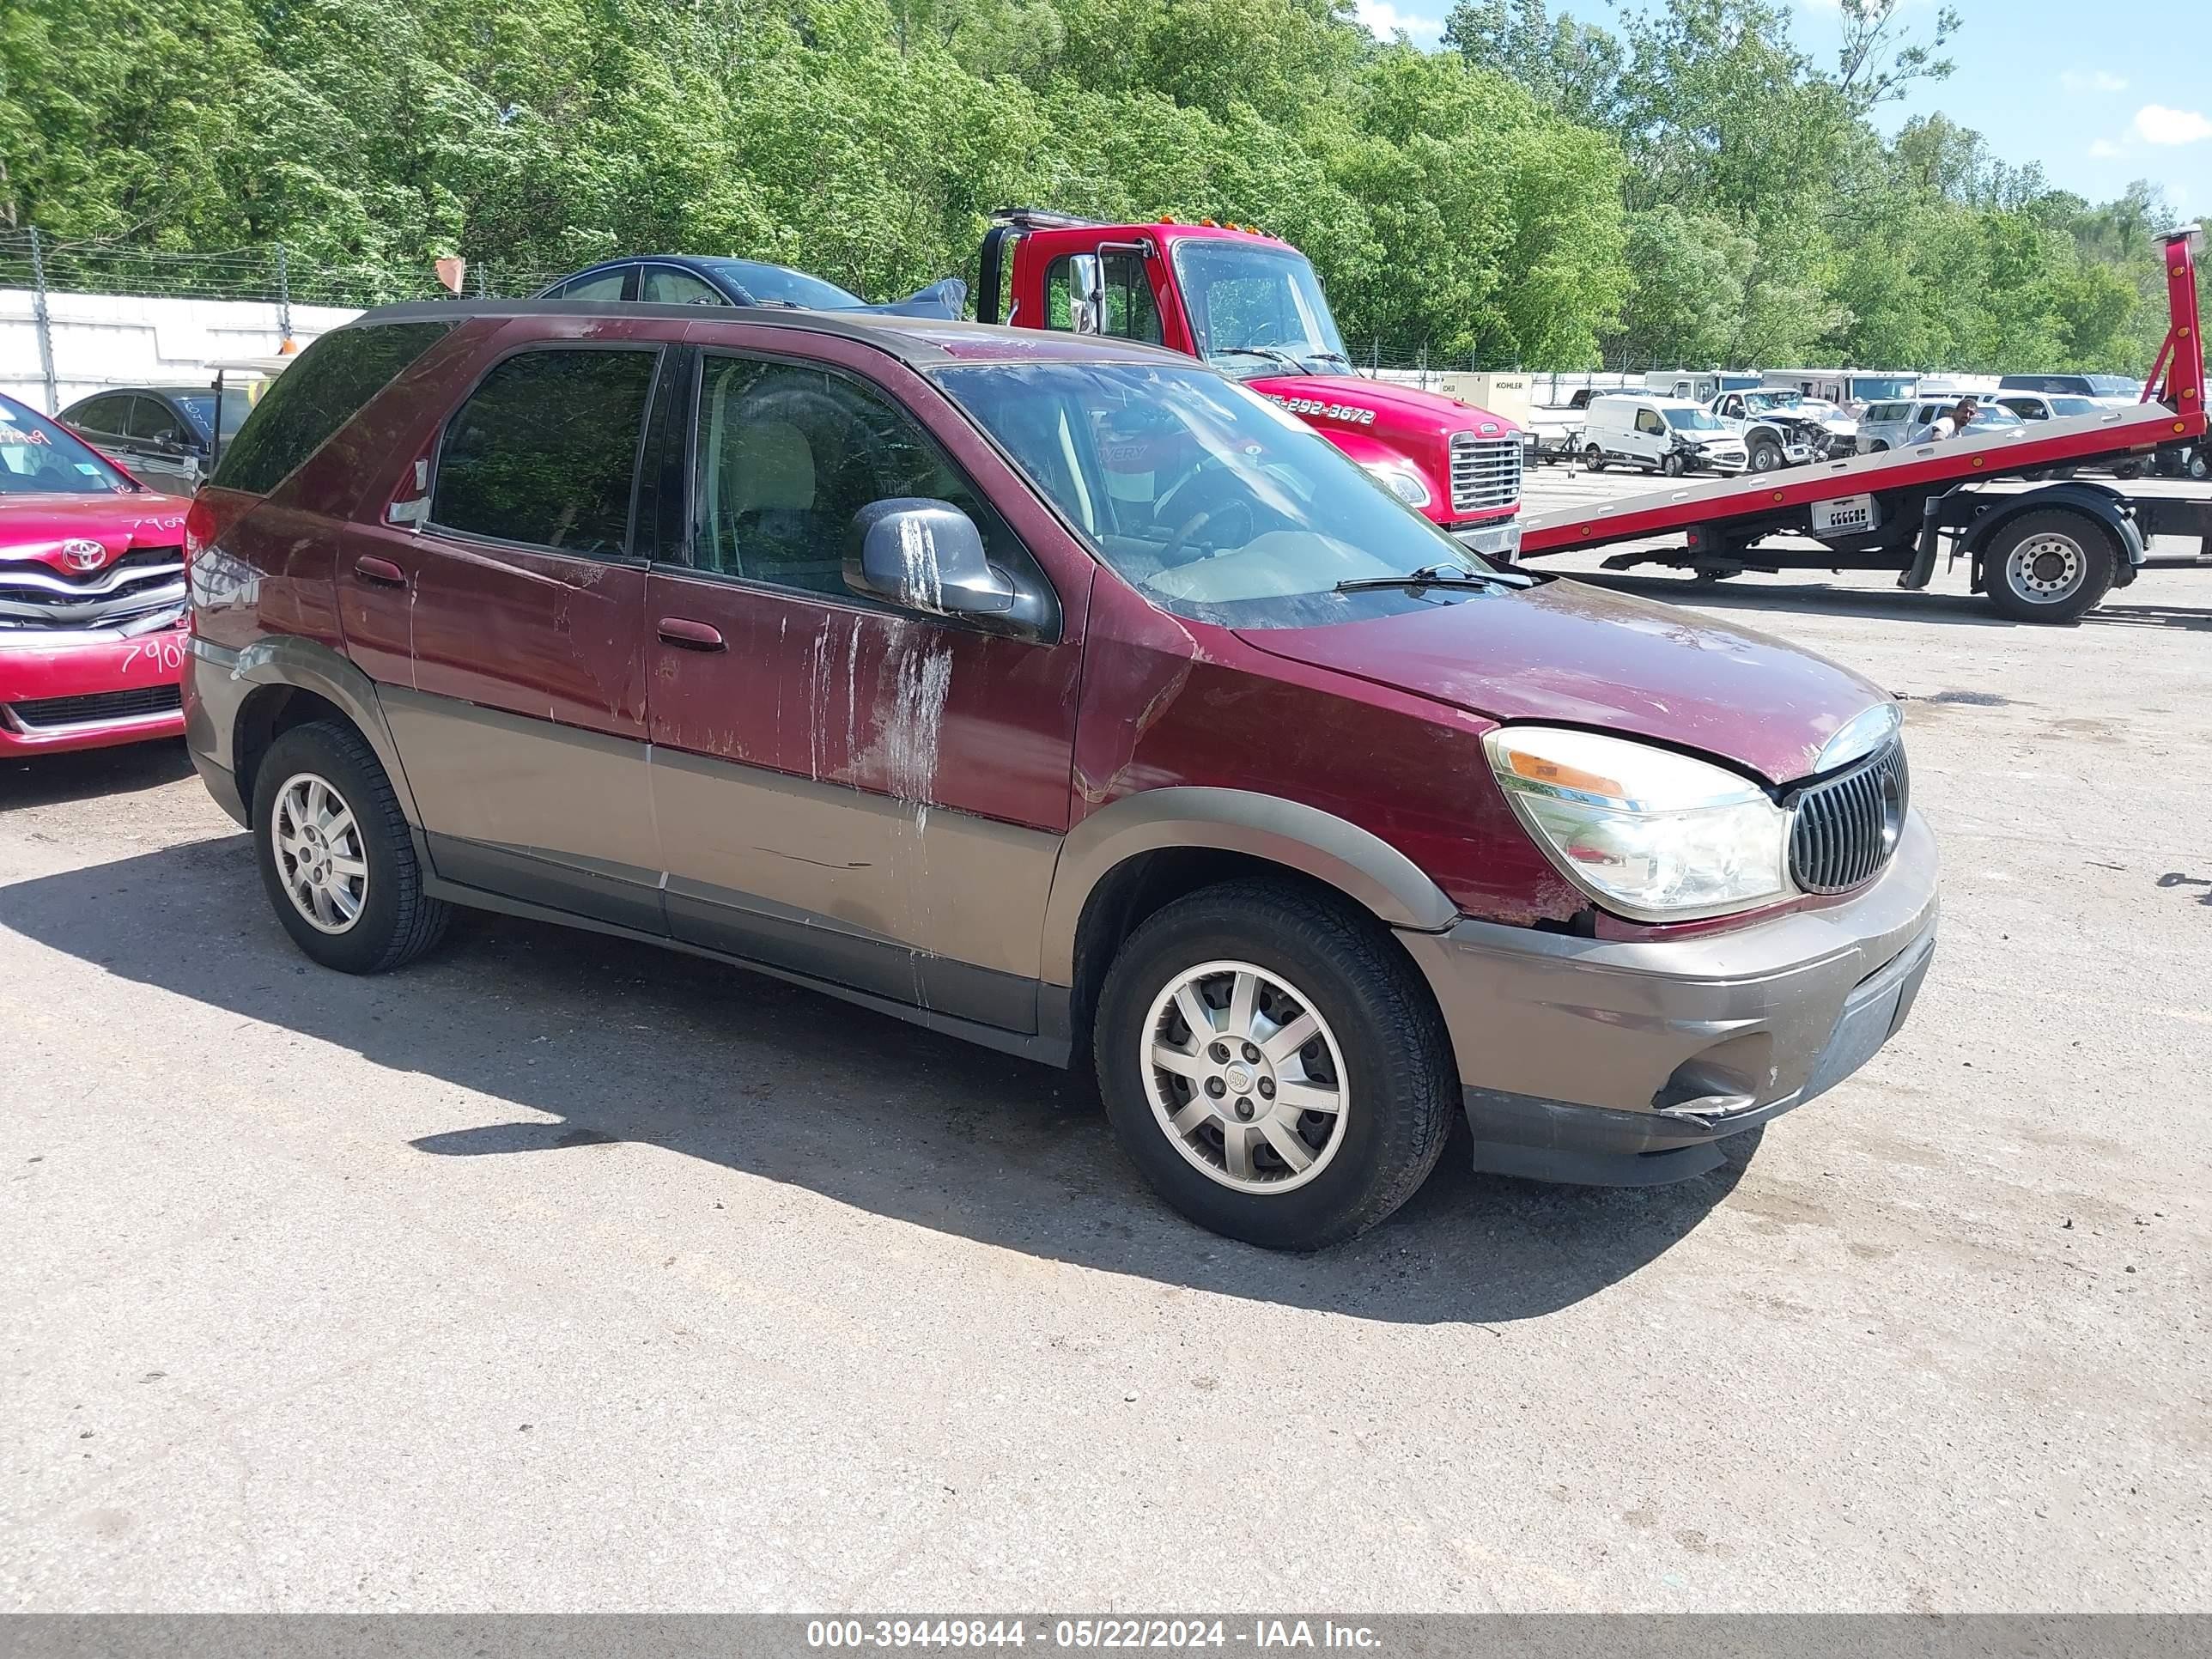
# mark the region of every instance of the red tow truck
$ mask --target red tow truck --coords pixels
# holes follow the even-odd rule
[[[2201,536],[2212,547],[2212,502],[2130,494],[2116,486],[2075,477],[2039,483],[2051,473],[2097,464],[2140,463],[2202,441],[2207,431],[2204,363],[2195,266],[2195,228],[2163,237],[2171,325],[2137,408],[2051,420],[1772,473],[1681,486],[1597,506],[1551,512],[1523,521],[1518,554],[1522,558],[1679,535],[1680,544],[1617,554],[1603,562],[1608,569],[1662,563],[1716,579],[1753,569],[1896,570],[1905,589],[1927,587],[1941,553],[1971,559],[1972,585],[2006,616],[2022,622],[2068,623],[2094,607],[2111,587],[2131,583],[2144,562],[2146,538],[2159,533]],[[1778,536],[1815,540],[1817,549],[1770,545]]]
[[[1026,207],[998,211],[981,245],[977,320],[1133,339],[1202,357],[1312,426],[1404,501],[1478,552],[1510,556],[1516,544],[1522,482],[1522,434],[1510,421],[1442,395],[1355,374],[1318,277],[1304,255],[1285,242],[1248,228],[1206,222],[1105,224]]]

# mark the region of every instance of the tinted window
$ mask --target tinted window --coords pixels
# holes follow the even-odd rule
[[[227,444],[213,481],[217,486],[258,494],[268,492],[311,456],[380,391],[447,332],[452,325],[442,321],[344,327],[318,338],[262,395],[234,439]]]
[[[142,395],[133,399],[127,434],[131,438],[149,443],[170,442],[183,445],[188,435],[183,424],[171,410],[159,399]]]
[[[622,556],[627,547],[637,449],[659,353],[646,349],[547,349],[525,352],[497,364],[448,422],[438,453],[429,519],[446,529],[588,556]]]
[[[703,369],[698,417],[694,562],[702,569],[854,599],[842,576],[847,533],[854,514],[878,500],[908,497],[946,501],[976,523],[990,560],[1042,589],[1042,577],[1003,521],[920,425],[881,394],[840,374],[796,364],[709,356]]]
[[[127,397],[111,394],[94,398],[76,406],[65,416],[69,424],[88,432],[118,436],[125,433],[131,399]]]
[[[650,303],[723,305],[729,303],[720,293],[700,277],[677,268],[666,266],[646,266],[642,272],[640,300]]]

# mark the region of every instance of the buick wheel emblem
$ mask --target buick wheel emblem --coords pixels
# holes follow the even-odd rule
[[[70,539],[63,544],[61,552],[71,568],[82,573],[97,569],[106,559],[106,550],[98,542],[88,539]]]

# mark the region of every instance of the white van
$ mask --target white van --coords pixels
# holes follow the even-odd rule
[[[1748,464],[1743,437],[1705,406],[1682,399],[1633,393],[1598,397],[1589,401],[1581,458],[1593,471],[1611,465],[1633,465],[1671,476],[1699,471],[1740,474]]]

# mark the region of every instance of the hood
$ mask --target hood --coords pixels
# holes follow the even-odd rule
[[[37,560],[59,571],[77,574],[97,568],[137,547],[180,547],[189,501],[147,490],[132,494],[0,495],[0,560]],[[103,558],[91,563],[74,560],[64,550],[70,542],[95,541],[103,550]]]
[[[1401,435],[1422,434],[1446,440],[1453,433],[1471,430],[1479,437],[1507,437],[1519,430],[1511,421],[1441,394],[1350,374],[1269,374],[1248,379],[1243,383],[1261,395],[1287,404],[1301,402],[1375,412],[1374,429]]]
[[[1391,617],[1310,629],[1239,631],[1245,643],[1270,654],[1413,692],[1498,721],[1552,721],[1656,739],[1732,761],[1778,784],[1808,776],[1824,744],[1841,726],[1887,695],[1860,675],[1779,640],[1686,611],[1569,580],[1555,580],[1523,590],[1496,590]]]

